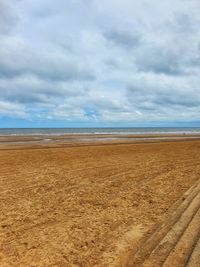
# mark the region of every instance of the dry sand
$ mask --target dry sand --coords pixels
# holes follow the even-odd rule
[[[11,147],[1,146],[0,154],[0,267],[65,267],[78,266],[82,267],[97,266],[118,266],[122,265],[133,246],[167,211],[200,176],[200,141],[196,140],[189,141],[145,143],[105,144],[79,144],[73,147],[67,146],[50,147],[44,146],[29,147],[23,146]]]

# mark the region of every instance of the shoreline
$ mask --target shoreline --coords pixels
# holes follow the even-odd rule
[[[86,146],[99,145],[122,144],[147,143],[158,142],[168,142],[187,141],[191,141],[200,140],[200,134],[166,134],[79,134],[49,135],[14,135],[16,136],[10,135],[5,136],[0,134],[0,150],[19,148],[39,148],[39,147],[43,148],[77,146]]]

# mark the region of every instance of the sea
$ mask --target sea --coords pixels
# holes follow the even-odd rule
[[[110,134],[148,134],[200,134],[200,127],[140,127],[120,128],[114,127],[116,128],[0,128],[0,136],[21,135],[54,135],[75,134]]]

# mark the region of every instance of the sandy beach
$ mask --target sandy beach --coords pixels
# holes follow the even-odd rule
[[[158,139],[143,141],[133,140],[129,137],[118,139],[94,141],[70,141],[70,136],[56,139],[56,142],[44,142],[39,136],[29,137],[0,137],[0,196],[1,200],[0,213],[0,266],[5,267],[86,267],[123,266],[132,248],[163,216],[171,207],[200,177],[200,140],[188,139],[184,136],[170,140],[171,136],[165,137],[162,141]]]

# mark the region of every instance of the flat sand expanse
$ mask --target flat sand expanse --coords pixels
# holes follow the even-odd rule
[[[0,267],[65,267],[78,266],[82,267],[97,266],[121,266],[132,247],[167,211],[200,176],[200,141],[196,140],[188,141],[143,143],[107,144],[69,146],[28,148],[24,146],[6,149],[5,144],[0,152]]]

